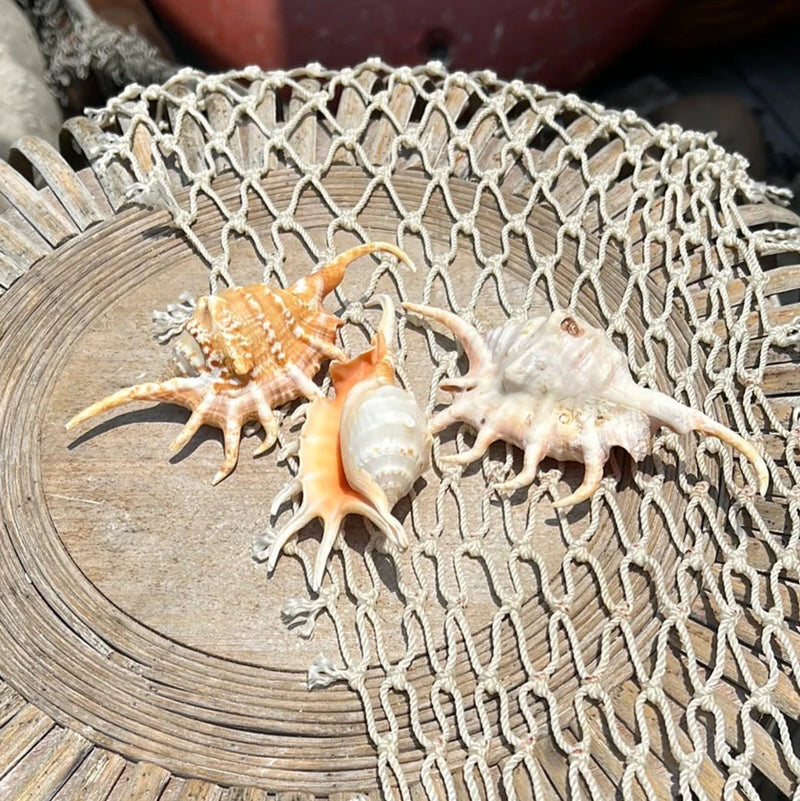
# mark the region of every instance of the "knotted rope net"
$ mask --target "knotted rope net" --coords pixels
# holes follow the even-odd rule
[[[355,242],[391,237],[419,266],[414,277],[387,257],[360,286],[345,282],[332,305],[348,322],[342,338],[350,353],[361,350],[377,318],[365,303],[375,291],[450,309],[485,328],[547,308],[569,308],[606,331],[625,352],[635,379],[710,414],[757,444],[770,466],[768,498],[758,497],[750,465],[714,439],[657,432],[651,457],[636,466],[620,453],[607,466],[603,488],[586,504],[558,513],[551,504],[580,483],[581,467],[547,460],[532,487],[505,499],[488,487],[520,470],[521,453],[499,442],[474,466],[444,466],[441,455],[469,447],[475,432],[451,429],[435,439],[432,469],[397,508],[412,543],[407,553],[397,554],[379,538],[358,537],[359,520],[347,524],[319,595],[298,584],[296,597],[283,599],[283,620],[303,638],[332,626],[339,648],[308,665],[309,693],[342,681],[362,700],[364,737],[372,743],[380,791],[386,799],[609,798],[757,798],[774,791],[800,798],[795,719],[800,711],[797,648],[800,508],[796,361],[800,322],[792,293],[800,273],[800,232],[779,191],[752,181],[743,158],[723,151],[709,135],[649,124],[630,111],[618,111],[487,73],[450,75],[439,65],[395,70],[374,61],[334,73],[315,65],[291,72],[248,70],[212,76],[185,70],[161,85],[133,85],[73,129],[111,201],[167,208],[171,222],[207,266],[209,291],[255,280],[289,284],[296,251],[319,265]],[[454,342],[441,332],[399,317],[398,375],[429,413],[447,402],[437,383],[465,369]],[[276,571],[295,561],[310,575],[318,539],[306,536],[288,545]],[[275,491],[297,471],[296,458],[263,467]],[[184,299],[161,323],[178,326],[192,308]],[[298,431],[284,418],[279,445],[294,442]],[[268,187],[277,176],[290,189],[279,202]]]

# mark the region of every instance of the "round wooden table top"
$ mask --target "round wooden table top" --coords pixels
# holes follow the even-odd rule
[[[37,139],[21,140],[12,166],[0,165],[0,190],[11,203],[0,223],[0,262],[8,288],[0,298],[0,410],[2,537],[0,541],[0,798],[124,799],[390,796],[474,798],[513,791],[523,798],[570,798],[577,786],[602,791],[620,785],[630,764],[640,765],[635,797],[669,797],[684,775],[675,744],[691,749],[698,666],[725,676],[709,705],[734,725],[753,686],[770,680],[778,714],[797,716],[800,699],[785,670],[775,673],[757,643],[765,621],[724,607],[753,608],[750,594],[768,582],[782,603],[781,660],[792,665],[798,580],[788,556],[797,510],[783,496],[781,427],[793,424],[797,353],[771,342],[759,389],[778,425],[771,440],[767,415],[757,422],[774,474],[769,498],[754,500],[736,459],[698,437],[659,436],[653,455],[637,464],[615,451],[596,500],[558,512],[551,502],[580,484],[583,466],[547,460],[532,488],[503,501],[487,486],[521,469],[520,451],[498,442],[481,462],[449,472],[437,457],[473,440],[469,428],[452,427],[437,437],[433,466],[395,510],[413,543],[404,554],[389,548],[356,517],[348,518],[320,594],[305,581],[319,543],[320,527],[313,523],[282,555],[272,575],[249,555],[252,541],[287,517],[269,518],[270,501],[296,471],[296,460],[278,458],[300,429],[283,418],[278,446],[254,459],[262,432],[246,432],[236,470],[217,487],[210,482],[222,458],[221,432],[204,427],[176,457],[167,450],[189,412],[167,404],[132,404],[67,432],[63,424],[82,407],[122,387],[162,376],[171,347],[153,337],[152,310],[164,310],[186,292],[202,297],[221,262],[237,283],[296,280],[320,263],[316,253],[367,241],[400,241],[418,268],[411,274],[389,257],[360,259],[324,306],[349,321],[340,340],[351,354],[363,349],[379,313],[362,305],[375,293],[466,311],[488,329],[522,308],[565,306],[605,329],[618,308],[626,321],[613,337],[654,385],[671,392],[680,375],[725,423],[740,422],[696,357],[705,309],[715,310],[714,255],[700,242],[691,254],[667,246],[658,223],[636,200],[644,168],[652,180],[671,169],[638,151],[634,173],[622,167],[620,137],[586,142],[596,118],[573,109],[565,122],[584,159],[560,157],[542,119],[530,117],[529,156],[551,180],[552,196],[521,178],[508,154],[479,125],[463,122],[471,97],[462,83],[425,98],[411,81],[382,96],[389,77],[370,66],[339,89],[316,78],[291,79],[291,98],[268,77],[251,77],[247,115],[196,100],[194,79],[178,79],[171,91],[209,126],[203,132],[172,115],[151,128],[117,110],[124,152],[90,119],[73,120],[69,129],[90,163],[79,173]],[[437,380],[467,365],[449,336],[400,314],[399,377],[428,411],[444,406]],[[759,255],[776,279],[747,316],[748,279],[740,267],[732,271],[726,294],[755,343],[799,312],[781,296],[797,279],[796,244],[788,240]],[[386,107],[407,123],[397,132],[376,124],[340,159],[322,159],[328,122],[313,115],[334,96],[342,135]],[[207,172],[172,160],[158,131],[171,131],[189,162],[221,133],[243,163],[260,165],[257,187],[218,158]],[[765,719],[753,723],[754,770],[786,793],[796,782]],[[788,231],[797,219],[768,202],[737,206],[755,245],[758,229]],[[725,786],[731,770],[721,751],[698,748],[697,785],[713,799]],[[469,135],[489,175],[457,159],[447,145]],[[141,191],[141,178],[156,175],[160,164],[171,187],[159,203]],[[720,659],[717,629],[735,618],[736,661]],[[460,135],[414,107],[425,100],[463,123]],[[583,175],[612,175],[597,205],[587,202]],[[397,159],[403,132],[426,150]],[[228,226],[232,211],[249,192],[244,223]],[[44,181],[38,190],[22,176],[31,165]],[[740,507],[754,528],[742,546]],[[627,235],[623,243],[607,236],[615,220]],[[391,165],[381,182],[366,165]],[[739,741],[735,726],[723,733],[730,748]],[[170,203],[192,210],[187,222]],[[651,271],[636,278],[637,258]],[[634,758],[633,742],[649,744]]]

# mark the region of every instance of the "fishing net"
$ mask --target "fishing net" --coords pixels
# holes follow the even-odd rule
[[[777,791],[798,798],[800,764],[793,741],[800,700],[797,626],[800,519],[797,388],[799,230],[781,192],[750,180],[745,160],[718,147],[711,136],[666,125],[655,128],[636,115],[486,73],[450,74],[439,65],[396,69],[371,61],[354,69],[330,72],[316,65],[289,72],[247,70],[211,76],[185,69],[162,85],[128,87],[105,107],[66,125],[112,206],[163,210],[164,230],[186,242],[207,268],[208,291],[262,279],[283,286],[353,244],[386,238],[406,250],[418,268],[415,274],[383,256],[357,281],[349,277],[326,305],[347,320],[342,341],[351,354],[363,349],[378,317],[367,302],[376,293],[447,308],[484,329],[549,308],[567,308],[604,330],[624,352],[635,380],[704,411],[758,445],[770,469],[770,488],[762,499],[750,464],[714,438],[657,431],[651,456],[638,464],[615,452],[596,495],[569,511],[551,505],[581,483],[582,466],[546,460],[534,485],[506,499],[489,487],[521,470],[521,452],[498,442],[475,464],[456,468],[440,457],[470,447],[475,432],[455,426],[434,439],[433,466],[396,509],[412,544],[400,554],[352,518],[341,535],[319,594],[300,581],[280,602],[282,623],[299,637],[337,643],[308,663],[306,695],[323,709],[331,689],[344,687],[359,699],[360,713],[347,719],[346,731],[369,745],[365,763],[375,781],[296,768],[290,779],[262,765],[251,773],[247,755],[216,773],[186,766],[184,773],[228,785],[237,783],[347,797],[359,793],[387,799],[760,798]],[[398,315],[398,378],[430,413],[447,403],[438,381],[464,372],[466,362],[450,337],[412,318]],[[265,594],[282,570],[310,578],[320,531],[313,527],[286,548],[272,579],[259,567]],[[297,472],[296,458],[263,460],[264,486],[273,494]],[[175,305],[155,316],[165,341],[191,312],[192,303],[175,295]],[[269,496],[254,529],[256,555],[292,509],[268,520]],[[277,450],[297,439],[298,429],[284,416]],[[339,758],[336,731],[313,746]]]

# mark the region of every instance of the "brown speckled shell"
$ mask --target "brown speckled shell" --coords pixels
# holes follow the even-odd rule
[[[164,381],[141,384],[123,389],[86,408],[66,424],[68,429],[91,417],[138,399],[175,403],[192,410],[192,415],[170,448],[174,452],[183,447],[203,424],[219,427],[224,433],[225,458],[212,483],[217,483],[234,469],[237,460],[242,426],[251,421],[260,421],[266,435],[256,454],[271,448],[277,438],[278,424],[272,410],[296,397],[316,397],[320,392],[312,379],[325,359],[345,359],[344,351],[334,345],[341,320],[323,309],[322,300],[341,283],[347,267],[358,258],[376,252],[389,252],[408,265],[408,257],[392,244],[373,242],[351,248],[316,272],[283,289],[262,284],[227,289],[216,295],[201,298],[192,317],[187,321],[170,362],[176,375]]]

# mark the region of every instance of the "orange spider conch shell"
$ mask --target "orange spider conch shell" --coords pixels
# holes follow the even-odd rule
[[[325,266],[284,289],[261,284],[227,289],[216,295],[201,298],[192,317],[186,322],[169,364],[173,377],[163,381],[146,383],[123,389],[87,407],[66,424],[67,430],[92,417],[134,401],[161,401],[184,406],[193,412],[169,450],[179,452],[204,423],[223,430],[225,459],[211,482],[217,484],[234,469],[237,461],[242,427],[250,421],[259,421],[266,435],[255,455],[266,452],[275,442],[279,430],[274,408],[298,397],[314,398],[322,393],[312,379],[325,359],[346,359],[346,355],[335,343],[341,320],[324,309],[321,302],[342,282],[347,267],[360,257],[377,252],[388,252],[413,269],[408,256],[396,246],[379,241],[352,247]]]
[[[323,520],[323,534],[311,582],[312,589],[319,590],[328,558],[345,517],[349,514],[359,514],[372,521],[396,548],[405,549],[409,543],[401,523],[390,512],[399,498],[407,494],[430,462],[431,437],[425,417],[411,393],[396,385],[392,348],[394,340],[394,305],[387,295],[377,297],[383,308],[381,321],[370,348],[349,361],[333,363],[330,368],[335,397],[316,399],[301,411],[307,417],[300,435],[298,476],[274,498],[270,513],[274,516],[285,501],[302,492],[303,500],[298,510],[278,533],[265,535],[256,545],[256,557],[268,559],[268,571],[273,570],[284,544],[297,532],[317,516]]]

